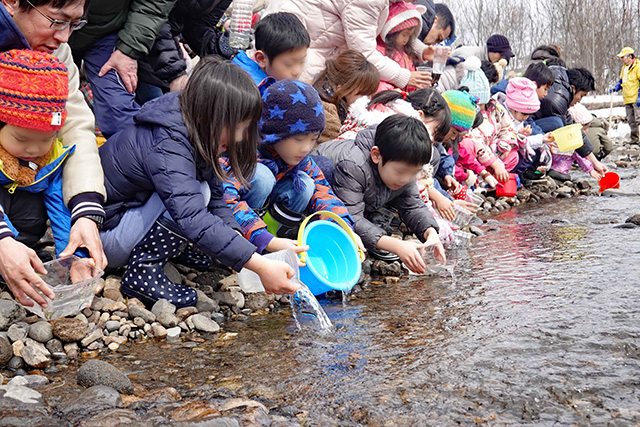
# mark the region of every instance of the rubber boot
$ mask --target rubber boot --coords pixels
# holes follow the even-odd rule
[[[195,305],[197,301],[197,295],[195,289],[171,282],[164,273],[163,269],[169,259],[180,254],[182,250],[181,246],[188,241],[173,230],[168,220],[160,218],[137,246],[133,250],[126,270],[122,278],[122,293],[128,296],[137,298],[146,304],[151,305],[160,299],[166,299],[177,307],[182,307]]]
[[[210,267],[212,263],[211,258],[202,252],[193,245],[191,244],[187,244],[183,251],[178,255],[170,260],[171,261],[196,270],[202,272],[207,271]]]

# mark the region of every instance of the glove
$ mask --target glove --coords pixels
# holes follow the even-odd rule
[[[476,175],[473,171],[469,170],[467,170],[467,177],[464,182],[464,183],[467,187],[471,187],[475,185],[477,180],[477,176]]]
[[[622,89],[622,80],[619,80],[616,85],[615,85],[611,87],[610,88],[608,92],[609,94],[617,92],[620,92]]]
[[[639,107],[640,107],[640,96],[636,102],[636,106]]]
[[[490,174],[485,177],[484,176],[484,180],[491,188],[495,188],[498,184],[498,180]]]

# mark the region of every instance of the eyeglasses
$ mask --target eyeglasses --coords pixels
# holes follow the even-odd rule
[[[70,21],[54,19],[50,17],[41,11],[36,7],[28,0],[25,1],[41,15],[47,19],[51,23],[50,28],[56,31],[61,31],[69,28],[73,31],[78,30],[84,26],[88,21],[85,19],[81,19],[72,22]]]

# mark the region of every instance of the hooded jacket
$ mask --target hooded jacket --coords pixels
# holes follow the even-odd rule
[[[198,246],[205,253],[239,272],[257,249],[239,233],[241,229],[224,201],[222,184],[215,176],[212,168],[199,157],[191,143],[183,120],[179,103],[179,92],[172,92],[145,104],[134,117],[135,124],[115,134],[100,148],[109,203],[104,207],[107,213],[106,229],[115,228],[127,210],[144,204],[154,192],[158,194],[178,228],[181,235]],[[207,205],[200,191],[200,182],[207,182],[211,190],[211,199]]]
[[[628,69],[626,80],[624,77],[626,65],[621,69],[620,77],[622,88],[623,100],[624,104],[634,104],[638,101],[640,86],[640,66],[639,61],[637,57]]]
[[[540,109],[533,116],[534,120],[555,116],[561,118],[565,126],[575,123],[568,111],[573,99],[574,93],[568,77],[567,70],[564,66],[550,66],[555,76],[554,84],[550,88],[546,97],[542,99]],[[583,138],[583,146],[576,150],[579,155],[586,158],[593,151],[593,147],[587,136],[583,130],[582,134]]]
[[[74,213],[74,220],[84,215],[95,215],[104,216],[104,212],[101,206],[106,196],[102,171],[95,134],[95,119],[80,90],[79,72],[73,60],[70,49],[68,44],[64,43],[53,54],[68,68],[69,88],[69,94],[66,106],[68,115],[64,125],[59,133],[59,138],[74,144],[76,148],[64,164],[62,176],[62,191],[64,202]],[[13,49],[31,49],[25,37],[16,25],[4,6],[0,3],[0,51],[4,52]]]
[[[366,248],[371,250],[375,249],[378,241],[386,232],[380,227],[367,220],[369,214],[378,210],[387,204],[397,209],[402,220],[416,236],[424,242],[424,232],[431,227],[438,231],[437,222],[420,196],[416,182],[414,181],[397,190],[393,190],[386,186],[379,175],[378,166],[372,162],[370,153],[375,143],[376,126],[372,126],[359,132],[355,140],[337,140],[324,143],[319,148],[319,154],[327,157],[335,164],[333,189],[335,193],[344,203],[355,222],[354,231],[361,237]]]

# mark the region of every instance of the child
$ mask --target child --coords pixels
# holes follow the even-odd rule
[[[355,140],[338,140],[325,143],[319,147],[320,153],[335,163],[334,190],[345,204],[355,221],[355,229],[369,252],[387,251],[397,255],[412,272],[424,274],[425,264],[418,250],[421,247],[435,245],[438,257],[445,262],[444,250],[438,236],[438,227],[434,218],[420,197],[416,183],[416,176],[430,160],[432,147],[428,131],[422,122],[416,118],[397,114],[384,119],[379,125],[365,129],[358,133]],[[370,221],[385,205],[397,209],[401,219],[424,244],[420,245],[388,236],[383,228]]]
[[[232,62],[248,72],[262,93],[273,82],[284,79],[298,79],[302,73],[310,41],[308,32],[298,18],[290,13],[282,12],[266,16],[255,26],[255,52],[249,52],[239,51]]]
[[[420,54],[412,48],[417,37],[420,34],[422,22],[422,14],[426,12],[426,8],[421,5],[415,5],[409,2],[400,1],[391,3],[389,7],[389,14],[386,22],[382,28],[377,41],[377,51],[392,59],[403,68],[410,71],[415,71],[414,62],[421,60]],[[381,81],[378,91],[395,89],[397,87],[393,83],[386,81]],[[404,90],[411,91],[417,87],[407,86]]]
[[[108,194],[107,217],[101,237],[110,263],[114,267],[128,265],[122,279],[122,292],[150,304],[163,298],[180,307],[196,304],[197,298],[196,290],[170,281],[162,272],[167,260],[177,256],[192,243],[205,253],[237,271],[247,268],[258,274],[267,292],[292,294],[298,287],[288,281],[294,271],[285,263],[268,260],[256,253],[256,247],[241,236],[239,227],[223,198],[222,181],[227,178],[217,158],[225,151],[231,169],[237,179],[246,184],[246,177],[252,174],[256,164],[257,122],[262,114],[262,101],[258,90],[249,76],[235,65],[210,56],[202,59],[196,67],[184,91],[170,93],[145,104],[136,117],[136,124],[113,136],[100,148]],[[195,265],[202,265],[202,259],[190,257]]]
[[[569,108],[569,113],[575,122],[583,125],[583,129],[586,133],[593,146],[593,152],[596,153],[596,158],[600,160],[607,156],[613,149],[613,145],[611,140],[607,134],[607,128],[605,128],[605,121],[596,117],[581,103],[578,103]]]
[[[324,127],[324,114],[320,98],[316,90],[308,84],[291,80],[283,80],[270,86],[263,94],[264,103],[262,117],[259,124],[262,143],[259,149],[259,161],[249,189],[231,174],[224,186],[224,197],[241,227],[245,237],[258,248],[258,252],[268,251],[273,252],[286,249],[300,250],[294,240],[273,235],[254,209],[262,209],[268,200],[277,206],[276,211],[281,212],[291,211],[291,216],[310,211],[330,210],[339,215],[348,223],[353,226],[353,221],[344,205],[333,193],[322,172],[309,155]]]
[[[16,253],[25,252],[30,255],[23,261],[31,265],[19,265],[15,268],[34,268],[38,273],[46,274],[43,264],[33,251],[25,250],[25,246],[32,247],[46,234],[48,220],[52,229],[57,256],[67,247],[72,221],[72,215],[63,202],[62,185],[63,163],[74,151],[74,146],[65,146],[56,137],[67,116],[66,105],[68,93],[68,71],[64,64],[50,54],[25,50],[12,50],[0,54],[0,239],[13,241]],[[27,296],[45,308],[45,301],[26,280],[17,284],[7,280],[8,286],[18,300],[25,305],[34,306]],[[30,279],[31,283],[37,287],[50,299],[54,298],[54,292],[34,273]],[[104,216],[100,209],[95,215]],[[8,277],[11,272],[2,272]]]
[[[338,138],[342,124],[346,118],[350,107],[358,98],[373,95],[378,89],[380,78],[378,70],[360,53],[354,50],[345,50],[336,58],[327,60],[325,68],[316,78],[313,85],[320,95],[325,112],[326,126],[317,143],[321,143]]]

